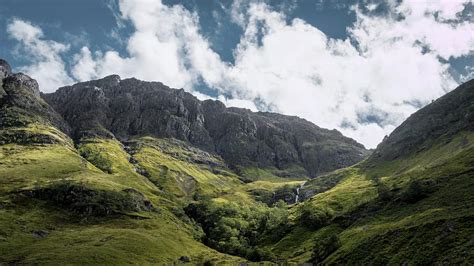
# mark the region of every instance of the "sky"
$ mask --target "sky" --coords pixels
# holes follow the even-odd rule
[[[199,0],[180,1],[174,0],[0,0],[0,58],[6,59],[16,72],[24,72],[37,79],[43,92],[53,92],[59,87],[116,73],[123,78],[133,77],[149,81],[160,81],[173,88],[183,88],[201,99],[219,99],[228,106],[247,108],[256,111],[268,111],[300,116],[321,127],[338,130],[369,148],[374,148],[412,113],[466,81],[474,78],[474,4],[472,0],[381,0],[377,1],[357,0],[289,0],[285,1],[245,0],[229,0],[225,1]]]

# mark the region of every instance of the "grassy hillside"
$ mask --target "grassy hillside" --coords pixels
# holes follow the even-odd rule
[[[474,107],[473,81],[461,86],[413,115],[382,142],[370,157],[355,165],[328,173],[309,180],[303,167],[288,160],[284,167],[228,167],[220,156],[197,148],[186,141],[142,135],[117,138],[101,125],[87,120],[88,130],[80,134],[41,98],[36,82],[21,73],[4,78],[0,95],[0,264],[180,264],[234,264],[251,261],[328,264],[474,264]],[[304,153],[295,150],[295,155],[304,157]],[[91,89],[91,93],[100,94],[100,90]],[[85,108],[90,109],[86,99]]]
[[[230,202],[242,202],[255,207],[248,211],[252,217],[256,213],[269,213],[273,209],[262,203],[257,203],[257,197],[250,192],[257,188],[269,194],[283,185],[296,185],[300,182],[278,180],[277,184],[267,180],[247,184],[225,166],[220,158],[201,151],[177,140],[146,137],[129,140],[125,145],[113,139],[84,139],[75,144],[65,135],[53,127],[40,124],[30,124],[25,127],[3,129],[2,134],[16,136],[19,131],[35,137],[23,140],[18,144],[14,138],[0,148],[0,263],[47,263],[57,264],[66,261],[70,263],[142,263],[175,262],[190,259],[193,263],[216,262],[238,262],[246,259],[223,254],[202,244],[205,235],[201,228],[185,214],[183,208],[191,203],[213,198],[215,202],[227,208]],[[44,142],[45,136],[55,141]]]
[[[242,259],[219,253],[207,247],[195,239],[199,236],[199,230],[190,223],[178,218],[173,212],[175,205],[172,192],[158,187],[148,178],[136,172],[121,144],[113,140],[88,140],[75,149],[71,141],[54,129],[33,125],[22,130],[51,135],[58,139],[58,143],[51,144],[31,143],[27,145],[9,144],[0,146],[0,229],[0,261],[8,263],[94,263],[138,263],[177,262],[181,256],[187,256],[193,261],[238,261]],[[145,154],[151,160],[161,161],[163,165],[170,163],[171,159],[153,149],[157,155]],[[57,199],[63,190],[69,190],[71,186],[77,188],[72,190],[78,197]],[[136,208],[142,197],[154,207],[148,210]],[[208,178],[218,180],[218,176],[197,167],[193,170],[200,173]],[[174,177],[184,173],[170,166]],[[98,205],[111,209],[102,212],[93,208]],[[229,177],[229,186],[240,182]],[[195,184],[200,184],[201,180],[197,179]],[[89,155],[83,158],[80,153]],[[190,167],[181,167],[189,171]],[[135,192],[129,193],[132,188]]]
[[[254,169],[247,171],[266,175],[252,182],[228,169],[219,157],[202,151],[177,140],[142,137],[121,142],[114,139],[88,138],[74,144],[65,134],[51,126],[33,123],[25,127],[4,128],[2,136],[29,136],[7,141],[0,148],[0,261],[7,263],[47,263],[56,264],[66,261],[73,263],[148,263],[190,261],[194,263],[235,263],[250,260],[327,263],[453,263],[468,263],[473,261],[474,209],[474,133],[467,131],[439,138],[427,149],[383,163],[367,160],[348,168],[338,170],[307,182],[300,192],[307,200],[293,205],[295,189],[304,182],[304,177],[280,178],[268,170]]]
[[[432,147],[421,152],[382,164],[372,164],[367,161],[308,182],[304,189],[316,193],[310,200],[291,208],[293,227],[290,232],[277,243],[268,245],[275,254],[280,254],[281,258],[296,262],[311,261],[317,263],[389,263],[393,264],[412,263],[416,264],[437,263],[468,263],[474,261],[474,206],[474,132],[461,132],[454,136],[438,139]]]

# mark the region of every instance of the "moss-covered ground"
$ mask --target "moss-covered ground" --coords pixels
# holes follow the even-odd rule
[[[371,165],[369,161],[320,177],[307,183],[306,188],[316,194],[304,203],[293,206],[290,211],[290,223],[294,223],[290,232],[278,242],[268,245],[275,254],[281,254],[282,259],[294,262],[302,262],[311,261],[316,263],[341,264],[423,264],[442,263],[469,264],[474,261],[474,135],[470,132],[461,132],[454,137],[440,139],[430,148],[418,153],[383,164]],[[317,244],[325,241],[329,230],[338,244],[337,248],[326,252]]]
[[[122,142],[114,139],[86,138],[75,143],[55,128],[32,123],[28,127],[4,129],[2,134],[28,136],[19,140],[8,138],[0,148],[0,264],[125,264],[181,263],[188,260],[195,265],[208,262],[235,264],[249,259],[294,263],[310,262],[328,264],[423,264],[442,263],[469,264],[474,261],[474,138],[473,132],[459,132],[455,137],[441,138],[421,152],[383,163],[372,164],[370,160],[320,176],[305,183],[302,194],[307,196],[303,202],[291,204],[273,200],[278,193],[291,193],[308,179],[299,168],[287,170],[250,168],[240,169],[240,175],[228,169],[220,157],[202,151],[178,140],[139,137]]]
[[[113,139],[92,138],[84,139],[75,144],[65,135],[55,128],[32,123],[28,127],[7,129],[13,135],[19,130],[40,136],[45,135],[56,141],[45,143],[29,139],[25,142],[0,145],[0,263],[55,264],[67,263],[76,264],[121,264],[125,263],[144,264],[179,262],[183,256],[188,257],[192,263],[238,263],[246,259],[220,253],[202,243],[203,232],[199,226],[184,214],[183,208],[192,202],[197,202],[201,198],[213,198],[217,201],[245,202],[250,205],[257,204],[250,190],[257,188],[272,191],[286,183],[282,178],[276,183],[268,181],[246,184],[237,175],[227,168],[220,158],[187,146],[179,141],[146,137],[138,138],[125,144]],[[122,212],[115,212],[112,207],[101,212],[94,211],[95,205],[112,206],[123,206],[119,201],[126,199],[129,190],[135,191],[153,205],[153,209]],[[53,189],[64,189],[65,182],[84,189],[67,191],[57,191]],[[75,194],[80,192],[85,194],[57,199],[58,195]],[[264,210],[266,205],[260,204]]]
[[[220,262],[237,262],[243,259],[220,253],[202,244],[196,236],[200,232],[191,223],[184,221],[174,213],[174,191],[163,186],[159,188],[150,179],[156,176],[152,169],[167,165],[172,173],[164,178],[173,179],[182,174],[190,175],[197,184],[203,183],[205,193],[212,193],[231,184],[240,184],[240,180],[229,177],[220,183],[220,177],[209,172],[185,164],[181,165],[167,156],[144,146],[136,156],[142,165],[150,167],[151,177],[144,176],[136,172],[135,165],[129,162],[130,155],[123,149],[123,145],[116,140],[94,139],[83,140],[75,150],[71,141],[54,129],[40,128],[62,141],[50,144],[31,143],[27,144],[8,144],[0,146],[0,263],[55,264],[69,263],[74,264],[118,264],[131,263],[135,264],[168,263],[177,262],[183,256],[189,257],[191,261],[203,263],[207,261]],[[121,192],[127,189],[133,189],[139,192],[156,207],[154,211],[143,211],[126,215],[113,215],[105,217],[90,217],[85,214],[77,214],[55,202],[30,197],[29,193],[40,188],[46,188],[62,182],[72,182],[96,191],[116,191]],[[22,129],[37,132],[39,128],[35,126]],[[93,199],[81,197],[85,201]]]

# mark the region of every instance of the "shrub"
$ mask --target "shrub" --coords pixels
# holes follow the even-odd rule
[[[300,217],[302,223],[306,226],[313,229],[318,229],[328,224],[332,218],[332,215],[327,211],[307,204],[303,207],[301,216]]]
[[[101,170],[107,173],[111,174],[112,172],[112,163],[99,152],[99,151],[92,149],[85,145],[82,145],[79,149],[80,155],[95,166]]]
[[[413,203],[417,202],[422,199],[425,198],[436,190],[436,182],[433,180],[429,179],[427,180],[416,180],[411,182],[408,186],[402,193],[400,197],[401,200],[408,203]]]
[[[296,190],[295,186],[285,185],[276,190],[273,196],[271,204],[272,203],[274,203],[280,200],[282,200],[287,203],[290,204],[295,203]]]
[[[312,262],[316,264],[320,264],[331,254],[338,249],[341,245],[340,239],[339,239],[338,235],[334,233],[331,233],[321,238],[318,238],[315,242],[315,243],[311,259],[311,263]]]
[[[234,255],[245,257],[250,260],[273,259],[271,252],[269,250],[255,249],[262,237],[277,233],[287,226],[288,213],[286,208],[269,207],[263,204],[249,206],[233,203],[217,203],[210,200],[205,200],[200,202],[191,204],[184,208],[187,215],[200,224],[205,234],[204,241],[205,244],[222,252]]]
[[[378,183],[377,187],[378,195],[378,199],[383,202],[387,202],[393,199],[393,194],[390,190],[387,185],[382,183]]]
[[[255,248],[251,250],[249,254],[248,259],[252,261],[276,261],[278,258],[273,254],[269,248]]]

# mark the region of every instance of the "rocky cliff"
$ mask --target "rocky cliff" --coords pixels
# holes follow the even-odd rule
[[[42,123],[54,126],[67,134],[69,131],[69,126],[57,112],[41,98],[38,84],[35,80],[22,73],[12,73],[10,67],[6,61],[0,59],[0,129],[19,127],[34,123]]]
[[[85,82],[61,88],[54,93],[42,95],[45,100],[64,118],[71,127],[71,136],[76,140],[90,136],[98,136],[126,140],[131,137],[147,135],[174,138],[186,141],[204,150],[217,153],[236,171],[246,167],[275,168],[280,169],[299,168],[304,170],[306,175],[312,176],[356,163],[363,159],[368,153],[362,145],[334,130],[323,129],[301,118],[263,112],[253,112],[249,110],[237,108],[226,108],[222,102],[209,100],[201,101],[183,90],[172,89],[158,82],[147,82],[134,79],[121,79],[116,74],[99,80]]]

